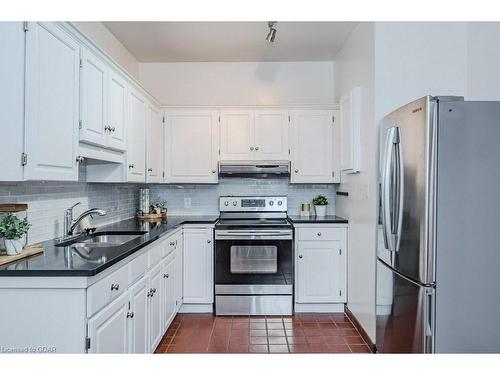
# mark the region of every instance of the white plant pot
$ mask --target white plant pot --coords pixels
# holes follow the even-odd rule
[[[317,216],[321,217],[326,216],[326,210],[327,206],[325,205],[315,205],[315,209],[316,215]]]
[[[4,239],[7,255],[16,255],[20,254],[23,248],[23,243],[22,239],[15,240],[9,239]]]

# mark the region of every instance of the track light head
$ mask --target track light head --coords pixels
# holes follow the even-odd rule
[[[268,24],[269,31],[266,37],[266,41],[270,43],[274,43],[277,31],[277,30],[275,27],[277,21],[269,21]]]

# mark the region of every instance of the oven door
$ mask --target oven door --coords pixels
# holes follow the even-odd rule
[[[215,278],[216,290],[223,291],[225,286],[234,285],[242,293],[245,286],[254,285],[253,289],[259,289],[258,285],[279,286],[288,286],[288,290],[293,284],[293,251],[292,230],[288,229],[249,229],[247,230],[216,230],[215,271]]]

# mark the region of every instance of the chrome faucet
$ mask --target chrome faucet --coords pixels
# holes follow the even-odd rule
[[[65,236],[69,236],[73,235],[73,233],[76,227],[80,222],[84,218],[93,214],[97,214],[100,216],[106,215],[106,211],[101,209],[95,208],[90,209],[84,212],[75,220],[73,220],[73,208],[82,203],[80,201],[65,211],[64,232]]]

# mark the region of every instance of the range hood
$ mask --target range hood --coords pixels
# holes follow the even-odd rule
[[[270,177],[285,177],[290,175],[290,162],[286,160],[281,160],[277,161],[221,161],[219,165],[219,175],[227,177],[259,177],[263,178]]]

